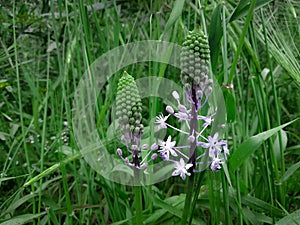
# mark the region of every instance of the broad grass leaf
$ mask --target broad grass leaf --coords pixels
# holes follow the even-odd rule
[[[294,174],[300,167],[300,161],[296,163],[289,167],[280,180],[280,182],[284,182],[284,181],[288,180],[288,178]]]
[[[19,199],[11,203],[9,207],[5,210],[5,213],[10,213],[12,212],[20,206],[29,200],[35,197],[36,196],[38,195],[36,194],[29,194],[27,195],[26,195]]]
[[[176,216],[180,218],[182,217],[182,211],[179,209],[175,207],[170,203],[167,202],[167,200],[162,200],[160,199],[156,196],[154,196],[153,199],[154,205],[163,209]],[[176,205],[178,205],[184,202],[185,196],[186,195],[179,195],[177,200]],[[173,197],[174,199],[174,196]]]
[[[163,209],[160,209],[156,210],[148,217],[147,218],[144,222],[146,224],[153,224],[158,221],[159,221],[160,218],[165,214],[166,214],[167,211]]]
[[[176,21],[180,16],[182,13],[183,8],[185,1],[183,0],[176,0],[176,2],[175,3],[172,11],[165,27],[164,33],[166,33]]]
[[[230,171],[233,172],[242,164],[248,159],[250,155],[251,155],[260,147],[263,142],[272,136],[285,127],[299,119],[295,120],[291,121],[282,125],[269,130],[256,135],[249,138],[238,147],[233,153],[229,159]]]
[[[17,216],[6,221],[0,224],[3,225],[20,225],[25,224],[36,218],[37,218],[45,214],[45,212],[38,214],[25,214],[18,216]]]
[[[228,90],[224,93],[225,95],[226,108],[227,118],[227,122],[231,123],[235,121],[236,119],[236,106],[234,97]]]
[[[250,224],[255,225],[268,224],[272,224],[272,218],[261,213],[256,212],[253,210],[251,210],[247,207],[243,207],[243,212],[245,216],[250,222]]]
[[[246,195],[242,197],[242,203],[247,206],[251,208],[255,208],[257,211],[261,211],[265,212],[272,213],[275,215],[280,216],[282,215],[282,211],[279,209],[273,206],[267,202],[264,201],[255,197],[248,195]]]
[[[281,136],[282,150],[284,152],[285,152],[287,145],[288,138],[287,137],[287,133],[283,130],[281,130],[280,133],[282,135],[277,134],[276,138],[274,142],[274,151],[276,160],[279,161],[280,159],[281,154],[280,153],[280,144],[279,139]]]
[[[216,74],[216,73],[218,66],[218,59],[220,47],[220,42],[222,38],[223,33],[221,17],[221,12],[222,6],[220,3],[214,10],[212,15],[210,28],[209,35],[209,44],[210,48],[211,64],[213,73]]]
[[[243,207],[243,213],[246,219],[247,218],[249,220],[252,225],[261,225],[261,224],[258,219],[256,214],[248,208],[247,207]]]
[[[281,219],[276,223],[274,224],[277,225],[299,225],[300,223],[300,209],[299,209],[294,212],[288,215]]]
[[[240,18],[246,15],[247,15],[251,1],[249,0],[241,0],[230,17],[229,22],[231,22]],[[266,5],[272,1],[274,0],[257,0],[255,4],[255,8],[254,10],[258,9]]]

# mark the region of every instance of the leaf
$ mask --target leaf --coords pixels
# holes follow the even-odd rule
[[[247,15],[251,1],[249,0],[241,0],[230,17],[229,22],[231,22],[240,18],[246,15]],[[255,8],[254,10],[258,9],[266,5],[272,1],[274,0],[257,0],[257,2],[255,4]]]
[[[152,214],[148,216],[144,222],[146,224],[154,224],[155,222],[159,221],[160,218],[165,214],[166,214],[166,210],[162,209],[159,209],[155,210]]]
[[[221,13],[222,6],[220,3],[214,10],[212,15],[210,28],[209,35],[209,44],[210,48],[211,64],[213,73],[216,74],[216,73],[218,66],[218,59],[220,47],[220,42],[222,38],[223,32],[222,28]]]
[[[238,147],[233,153],[229,159],[230,171],[233,172],[242,164],[247,160],[250,155],[254,153],[256,149],[258,149],[263,142],[282,129],[287,126],[299,119],[294,120],[282,125],[269,130],[256,135],[249,138]]]
[[[294,212],[286,216],[278,221],[275,225],[298,225],[300,224],[299,220],[300,222],[300,209],[299,209]]]
[[[172,205],[168,204],[166,201],[162,200],[157,197],[154,197],[153,200],[155,205],[163,209],[176,216],[180,218],[182,217],[182,211]],[[184,202],[184,196],[186,195],[181,195],[177,197],[179,198],[178,199],[177,204],[178,205]]]
[[[246,195],[242,197],[242,203],[246,205],[251,208],[255,208],[257,210],[261,210],[265,212],[272,213],[275,215],[280,216],[282,215],[282,211],[279,209],[273,206],[267,202],[264,201],[255,197],[248,195]]]
[[[176,1],[174,5],[173,9],[167,22],[165,28],[164,33],[166,33],[176,21],[180,16],[182,13],[183,8],[185,1],[183,0],[176,0]]]
[[[10,213],[26,202],[31,199],[35,197],[38,194],[34,194],[35,193],[31,194],[28,194],[12,203],[5,211],[6,215],[8,213]]]
[[[289,167],[287,171],[286,171],[280,180],[280,182],[284,182],[285,181],[292,175],[300,168],[300,161],[296,163]]]
[[[287,145],[287,142],[288,140],[286,132],[283,130],[280,131],[281,135],[277,134],[276,138],[274,142],[274,151],[276,160],[279,161],[280,159],[281,154],[280,153],[280,144],[279,139],[281,136],[282,149],[283,153],[286,149]]]
[[[18,216],[17,216],[6,221],[0,224],[3,225],[21,225],[29,222],[34,219],[39,217],[45,214],[47,212],[42,212],[44,213],[36,214],[25,214]]]
[[[236,119],[236,106],[234,97],[228,90],[224,93],[225,97],[226,106],[227,118],[227,122],[230,123],[234,122]]]

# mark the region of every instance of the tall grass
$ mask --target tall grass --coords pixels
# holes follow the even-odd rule
[[[60,1],[27,2],[17,1],[1,3],[0,74],[0,144],[0,224],[136,224],[136,209],[133,202],[142,200],[142,219],[144,224],[179,224],[183,214],[187,183],[176,176],[162,182],[141,188],[141,196],[136,196],[133,187],[113,183],[94,171],[81,155],[74,137],[72,121],[73,94],[82,75],[97,58],[109,50],[124,44],[141,40],[161,40],[181,44],[188,31],[199,27],[209,35],[212,59],[211,67],[222,89],[226,103],[227,116],[226,133],[231,155],[225,168],[218,172],[207,172],[197,175],[190,212],[187,221],[191,224],[299,224],[299,196],[300,138],[299,121],[285,124],[300,117],[299,72],[299,7],[297,1],[218,1],[141,1]],[[122,70],[106,82],[106,88],[98,95],[97,124],[99,135],[105,139],[111,120],[117,82]],[[148,62],[129,66],[126,70],[137,78],[151,76],[165,77],[181,85],[179,78],[180,70],[155,62]],[[144,112],[146,124],[165,108],[160,99],[153,97],[144,101]],[[107,144],[113,155],[119,143],[117,139]]]

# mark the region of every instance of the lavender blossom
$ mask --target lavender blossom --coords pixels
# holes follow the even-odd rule
[[[206,129],[210,127],[217,112],[210,115],[201,115],[200,111],[207,103],[208,99],[212,92],[212,80],[208,77],[209,69],[210,52],[207,37],[201,32],[190,32],[183,44],[181,55],[181,79],[184,86],[183,90],[185,94],[187,105],[181,104],[179,95],[175,90],[171,93],[177,103],[177,110],[170,106],[165,107],[168,114],[165,116],[161,114],[156,118],[155,122],[158,126],[158,129],[162,129],[171,128],[187,136],[188,146],[176,146],[176,142],[171,140],[171,136],[167,137],[167,141],[160,141],[160,155],[163,160],[169,161],[174,163],[174,171],[171,175],[175,176],[179,175],[183,179],[198,171],[197,166],[202,163],[198,161],[207,154],[209,157],[210,169],[216,171],[221,169],[221,165],[225,163],[226,157],[229,153],[226,140],[219,139],[218,131],[211,136],[205,137],[203,134]],[[189,130],[182,130],[172,126],[167,121],[171,115],[178,119],[178,122],[186,124]],[[189,154],[185,155],[182,151],[184,149],[189,149]],[[200,121],[202,123],[201,130],[197,127]]]

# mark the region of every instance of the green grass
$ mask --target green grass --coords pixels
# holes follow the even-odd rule
[[[144,40],[161,40],[181,45],[188,31],[200,27],[209,36],[212,60],[211,66],[225,96],[227,113],[226,136],[231,151],[227,165],[221,171],[196,174],[195,179],[197,184],[192,194],[191,211],[184,215],[191,224],[300,224],[300,188],[299,184],[300,138],[300,96],[299,37],[300,9],[297,1],[232,1],[184,1],[149,1],[63,1],[42,1],[38,3],[16,1],[1,3],[0,16],[0,113],[0,224],[138,224],[142,220],[144,224],[180,224],[183,215],[187,186],[187,182],[175,176],[153,185],[136,188],[111,182],[95,171],[81,155],[73,132],[72,113],[74,93],[83,74],[96,59],[111,49],[127,43]],[[106,138],[113,116],[113,105],[115,100],[117,83],[122,69],[106,82],[97,99],[96,123],[100,138]],[[179,70],[157,62],[145,62],[127,66],[126,70],[137,79],[150,76],[164,77],[181,85]],[[143,115],[145,125],[150,126],[150,121],[160,112],[164,112],[165,106],[159,98],[152,97],[144,100]],[[105,144],[109,152],[113,154],[120,143],[117,139]],[[268,73],[261,72],[268,68]],[[151,134],[150,140],[156,138]]]

